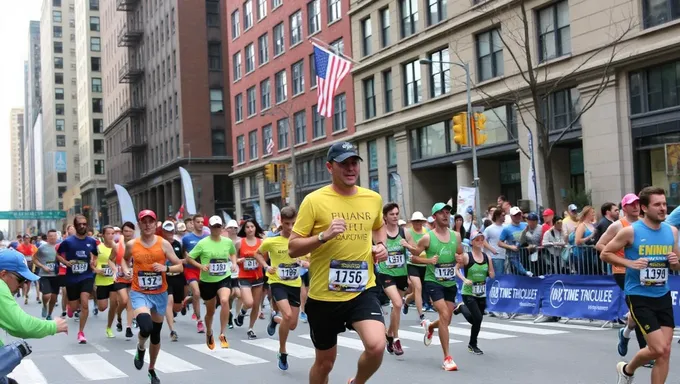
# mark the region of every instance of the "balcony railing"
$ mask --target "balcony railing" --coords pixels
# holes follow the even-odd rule
[[[144,72],[142,68],[134,64],[128,62],[121,67],[119,71],[119,83],[134,83],[138,81],[142,78]]]
[[[140,3],[140,0],[116,0],[116,9],[119,11],[131,12],[135,10],[136,6]]]
[[[147,145],[146,138],[139,134],[135,134],[125,139],[122,143],[122,148],[121,152],[124,153],[137,152],[145,149]]]
[[[122,28],[118,35],[117,39],[119,47],[131,47],[136,45],[142,40],[143,34],[143,30],[140,28],[129,24],[125,24]]]
[[[135,117],[139,116],[144,113],[145,109],[144,105],[140,103],[133,101],[127,100],[121,107],[121,113],[119,119],[127,117]]]

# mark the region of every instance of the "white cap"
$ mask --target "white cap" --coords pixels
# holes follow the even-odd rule
[[[112,228],[114,229],[114,232],[120,232],[121,230],[121,228],[116,226],[117,227]]]
[[[576,205],[574,204],[570,204],[568,207],[568,211],[571,212],[576,211],[578,210]]]
[[[174,232],[175,228],[175,226],[173,222],[168,220],[162,223],[162,229],[168,232]]]
[[[216,215],[215,215],[211,217],[210,218],[208,222],[210,227],[217,226],[222,226],[223,224],[222,218],[220,216]]]
[[[407,221],[402,220],[404,219],[399,219],[398,221],[398,225],[400,226],[408,224],[405,222]]]
[[[179,222],[176,227],[176,228],[178,232],[182,232],[186,231],[186,226],[183,222]]]
[[[424,217],[424,215],[419,211],[414,211],[410,219],[410,221],[427,221],[428,219]]]
[[[427,222],[431,224],[432,223],[434,222],[434,217],[431,216],[427,218]]]
[[[230,219],[226,226],[226,228],[238,228],[238,223],[234,220],[232,219],[231,221]]]
[[[520,208],[516,206],[515,206],[510,209],[510,215],[513,216],[517,214],[521,214],[522,212]]]

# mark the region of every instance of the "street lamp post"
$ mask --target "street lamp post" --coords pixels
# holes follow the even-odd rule
[[[291,134],[291,141],[290,145],[291,153],[291,171],[292,193],[291,205],[298,205],[299,203],[297,200],[298,195],[297,192],[297,182],[296,155],[295,151],[296,137],[296,131],[290,113],[279,106],[274,106],[278,108],[286,117],[288,125],[288,129]],[[273,116],[273,114],[266,111],[260,112],[260,116],[271,115]],[[272,140],[274,133],[272,129]],[[287,204],[284,200],[282,204]],[[264,145],[268,145],[265,142]],[[287,182],[287,179],[283,182]],[[274,125],[272,123],[272,128]]]
[[[470,123],[474,117],[473,114],[471,100],[471,86],[469,64],[468,62],[462,63],[424,59],[420,59],[419,62],[422,65],[430,65],[433,63],[454,65],[460,67],[465,71],[466,81],[467,116],[468,138],[471,147],[473,167],[473,185],[475,188],[475,207],[474,211],[478,219],[477,228],[481,230],[481,206],[479,190],[479,184],[478,167],[476,145],[473,134],[473,125]]]

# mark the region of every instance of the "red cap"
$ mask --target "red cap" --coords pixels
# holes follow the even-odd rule
[[[543,211],[543,216],[549,216],[554,215],[554,211],[552,209],[548,208]]]
[[[155,213],[151,210],[146,209],[141,211],[140,211],[138,215],[138,219],[140,222],[143,218],[147,217],[151,217],[153,220],[157,220],[157,217]]]

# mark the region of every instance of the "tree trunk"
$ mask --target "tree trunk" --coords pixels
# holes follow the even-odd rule
[[[547,149],[542,149],[543,157],[543,167],[545,180],[546,190],[544,196],[547,194],[547,200],[548,201],[544,200],[544,206],[552,209],[556,212],[558,212],[558,208],[556,205],[555,194],[555,190],[553,178],[553,174],[551,156]]]

